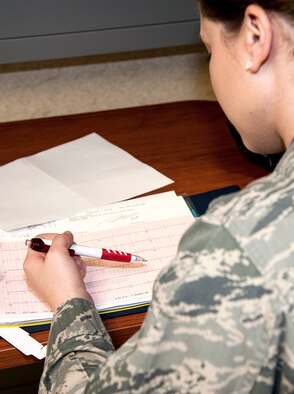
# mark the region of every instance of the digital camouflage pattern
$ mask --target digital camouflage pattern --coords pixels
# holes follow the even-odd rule
[[[52,327],[44,371],[40,385],[40,392],[65,393],[225,393],[294,393],[294,216],[293,212],[294,186],[294,142],[288,150],[273,173],[255,182],[240,192],[219,199],[213,203],[206,215],[196,221],[182,238],[176,258],[160,274],[154,286],[153,300],[142,328],[123,346],[115,352],[110,339],[94,307],[87,300],[73,299],[62,306],[55,315]]]

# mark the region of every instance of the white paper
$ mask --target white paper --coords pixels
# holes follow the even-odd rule
[[[96,134],[93,133],[87,136],[28,157],[19,159],[0,168],[0,227],[6,231],[67,217],[92,208],[106,205],[114,202],[121,201],[157,189],[173,182],[173,181],[149,166],[141,162],[123,150],[112,144]]]
[[[10,343],[16,348],[26,355],[32,355],[39,359],[42,359],[46,357],[46,352],[47,346],[44,346],[32,337],[27,332],[22,329],[18,327],[0,327],[0,336],[8,342]]]
[[[1,188],[0,189],[1,202],[0,207],[0,227],[7,230],[49,221],[64,216],[67,212],[72,213],[79,212],[81,207],[85,209],[90,208],[93,206],[89,201],[67,187],[61,184],[53,178],[45,174],[39,169],[33,166],[30,162],[25,159],[21,159],[2,167],[0,171]]]
[[[183,197],[177,196],[173,190],[172,192],[159,193],[126,201],[115,203],[80,213],[76,215],[55,221],[51,221],[43,224],[30,226],[29,227],[7,232],[0,229],[0,242],[8,242],[32,238],[42,233],[61,233],[68,230],[74,234],[87,232],[91,232],[126,226],[130,224],[166,219],[171,217],[184,216],[190,214],[189,209]]]

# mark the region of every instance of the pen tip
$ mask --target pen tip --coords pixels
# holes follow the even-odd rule
[[[144,262],[148,261],[146,259],[142,257],[137,255],[133,255],[134,259],[133,258],[133,262]]]

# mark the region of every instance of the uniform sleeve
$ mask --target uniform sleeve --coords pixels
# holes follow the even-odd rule
[[[95,308],[92,303],[85,299],[76,298],[68,301],[57,310],[53,318],[48,342],[47,355],[45,362],[43,374],[41,378],[39,392],[44,393],[84,393],[91,374],[105,359],[114,349],[112,342]]]

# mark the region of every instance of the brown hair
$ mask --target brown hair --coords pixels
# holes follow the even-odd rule
[[[210,19],[224,23],[229,30],[236,31],[240,29],[244,16],[246,8],[251,4],[256,4],[268,11],[278,13],[284,16],[288,19],[294,22],[294,0],[245,0],[199,0],[200,8],[203,15]]]

